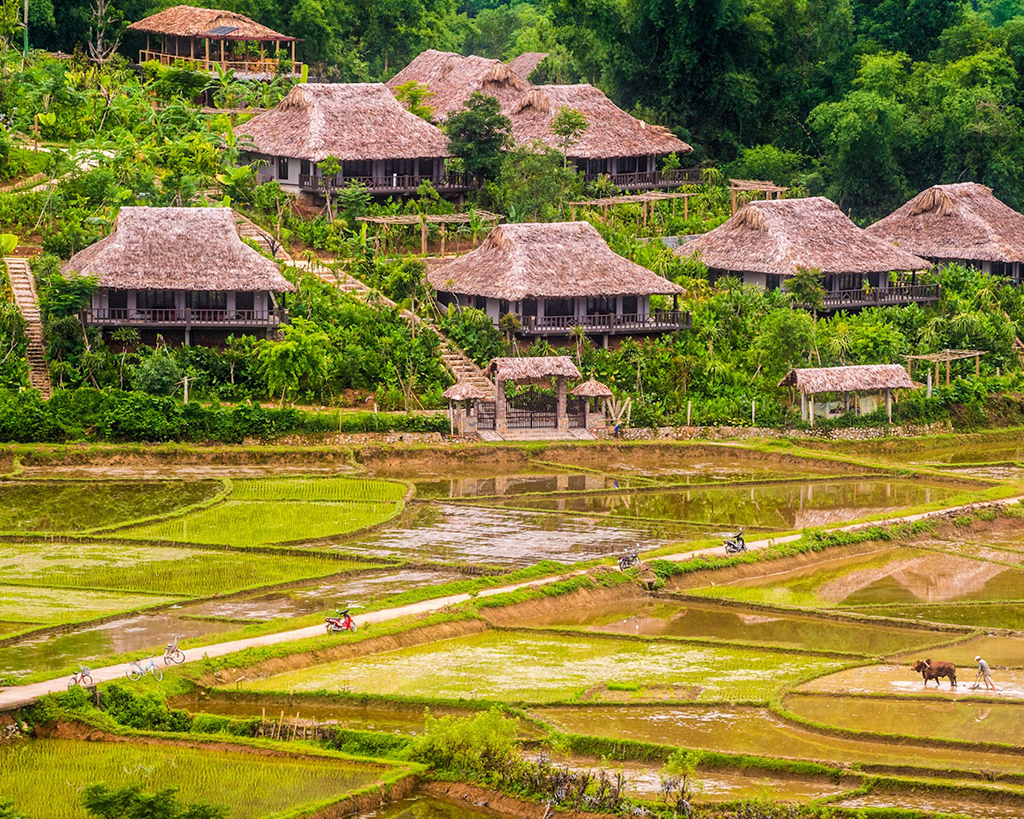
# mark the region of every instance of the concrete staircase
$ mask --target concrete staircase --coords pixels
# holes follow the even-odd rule
[[[31,387],[38,390],[44,399],[50,398],[52,390],[43,340],[43,331],[37,296],[30,267],[27,259],[19,257],[4,257],[15,303],[26,323],[28,377]]]
[[[237,211],[233,211],[240,236],[253,241],[260,246],[263,251],[281,261],[291,262],[291,258],[284,246],[262,228]]]

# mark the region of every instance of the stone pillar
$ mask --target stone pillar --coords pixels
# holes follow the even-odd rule
[[[556,380],[557,408],[556,409],[556,425],[559,430],[568,431],[567,402],[567,378],[563,376],[559,376]]]
[[[496,389],[495,404],[495,431],[499,434],[508,432],[506,415],[505,381],[496,377],[495,382]]]
[[[889,423],[892,423],[892,389],[885,389],[885,399],[887,418]]]

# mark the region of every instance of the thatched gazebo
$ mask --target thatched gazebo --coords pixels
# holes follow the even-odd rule
[[[470,381],[460,380],[444,391],[442,395],[449,400],[449,411],[452,430],[460,435],[473,435],[477,433],[478,429],[476,402],[489,400],[493,398],[478,385]]]
[[[585,402],[585,427],[590,428],[593,420],[591,416],[597,414],[602,420],[607,418],[607,405],[608,399],[614,397],[611,389],[591,376],[588,380],[572,389],[570,393],[573,397],[582,398]],[[593,409],[593,404],[599,398],[601,402],[599,411]]]
[[[503,316],[510,313],[517,317],[523,336],[568,336],[576,326],[581,326],[589,333],[600,334],[606,346],[609,335],[650,333],[683,329],[689,326],[689,314],[678,310],[675,303],[670,311],[650,307],[651,295],[683,296],[684,288],[613,252],[595,228],[587,222],[508,224],[495,227],[479,248],[429,272],[428,279],[442,305],[473,306],[486,312],[496,327]]]
[[[247,149],[247,161],[264,160],[258,172],[261,181],[277,181],[285,189],[319,197],[355,182],[369,187],[373,194],[413,194],[425,180],[442,192],[459,192],[467,190],[470,182],[464,174],[447,174],[444,160],[450,156],[447,137],[436,127],[405,110],[383,84],[297,84],[277,106],[234,129]],[[340,173],[325,180],[318,164],[332,156],[341,163]]]
[[[903,304],[935,301],[940,297],[939,285],[917,283],[915,274],[932,266],[929,262],[866,233],[855,225],[836,204],[823,197],[749,202],[727,221],[715,229],[682,244],[675,251],[678,255],[698,258],[707,266],[709,282],[725,274],[740,277],[744,283],[769,289],[784,287],[787,280],[803,268],[821,270],[826,293],[822,307],[827,310],[861,307],[880,304]],[[893,272],[910,274],[906,281],[893,283]]]
[[[808,420],[813,428],[816,413],[814,398],[823,394],[835,394],[843,396],[843,412],[850,411],[853,396],[853,407],[860,415],[875,411],[874,401],[867,397],[873,394],[883,394],[888,420],[892,422],[892,405],[893,391],[897,389],[912,389],[914,385],[905,367],[895,364],[879,365],[859,365],[819,368],[792,369],[779,383],[779,387],[792,387],[801,394],[801,420]],[[830,407],[826,404],[826,416]]]
[[[279,326],[284,316],[274,295],[295,290],[281,273],[278,265],[241,241],[231,209],[223,208],[124,207],[120,211],[109,236],[73,255],[62,267],[62,273],[96,277],[99,286],[88,309],[83,311],[84,322],[107,329],[129,326],[166,333],[180,329],[184,344],[191,344],[193,331],[203,331],[203,336],[218,339],[231,332],[258,330],[268,334]]]
[[[987,273],[1005,276],[1017,283],[1021,283],[1024,258],[1024,215],[1012,209],[994,196],[991,188],[972,182],[933,186],[920,193],[891,214],[865,229],[868,235],[892,243],[902,249],[937,263],[957,263],[975,267]]]
[[[570,357],[564,356],[537,356],[533,357],[493,358],[488,368],[488,373],[493,375],[496,387],[495,430],[499,433],[507,432],[510,425],[517,426],[516,421],[528,420],[531,428],[537,426],[550,426],[546,422],[548,416],[553,414],[552,427],[566,432],[569,428],[567,401],[567,380],[581,378],[581,374]],[[505,385],[507,381],[519,385],[549,385],[553,379],[555,383],[555,405],[520,404],[513,400],[506,400]],[[534,414],[544,416],[543,422],[539,424],[534,423]]]
[[[504,115],[511,119],[513,139],[517,145],[533,145],[536,141],[565,152],[590,181],[606,174],[617,187],[634,190],[659,188],[701,181],[699,169],[679,169],[663,172],[657,168],[659,158],[674,153],[679,155],[692,153],[692,147],[672,134],[667,128],[651,125],[636,118],[619,108],[600,90],[588,84],[534,86],[526,78],[546,54],[526,54],[509,64],[477,56],[464,57],[454,53],[429,50],[419,55],[386,84],[393,90],[413,81],[428,88],[434,95],[424,102],[431,107],[437,120],[441,121],[460,110],[473,93],[479,92],[497,99]],[[573,145],[560,146],[550,127],[562,108],[579,111],[589,125]]]
[[[291,75],[301,73],[302,65],[295,62],[295,38],[277,32],[235,12],[178,5],[156,13],[129,25],[126,30],[146,34],[146,47],[139,53],[139,63],[154,60],[166,66],[182,62],[200,70],[213,72],[217,67],[251,77],[272,77],[281,72],[281,62],[277,54],[278,49],[290,48]],[[158,50],[152,48],[151,37],[155,34],[160,38]]]

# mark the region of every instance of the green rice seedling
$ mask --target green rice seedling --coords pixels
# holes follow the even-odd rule
[[[152,607],[174,602],[179,598],[169,595],[156,595],[59,589],[24,586],[0,586],[0,621],[30,624],[37,623],[51,625],[82,621],[120,612]]]
[[[81,792],[88,783],[103,782],[114,788],[137,783],[147,790],[174,786],[183,800],[227,804],[230,818],[257,819],[295,811],[340,798],[343,794],[367,786],[378,779],[382,772],[373,766],[327,757],[289,757],[261,755],[243,750],[218,750],[154,744],[85,742],[69,740],[35,740],[0,746],[0,777],[5,797],[13,801],[15,809],[33,819],[85,819],[86,814],[81,805]]]
[[[398,502],[403,498],[407,490],[405,485],[398,482],[374,479],[338,477],[322,478],[290,478],[237,480],[233,482],[232,500],[274,501],[278,500],[319,501]]]

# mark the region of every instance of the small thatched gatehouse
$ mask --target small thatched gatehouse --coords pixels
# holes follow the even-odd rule
[[[487,370],[493,375],[496,387],[496,397],[494,417],[494,430],[500,434],[513,429],[555,428],[562,431],[585,426],[585,405],[580,399],[570,409],[567,394],[567,380],[581,378],[581,374],[570,357],[562,356],[535,356],[493,359]],[[555,396],[527,394],[506,399],[506,382],[522,385],[544,385],[553,382],[555,386]]]
[[[865,229],[868,234],[935,263],[958,263],[975,267],[987,273],[1005,276],[1017,283],[1021,283],[1024,258],[1024,216],[997,199],[989,187],[972,182],[932,186],[919,194],[888,216]]]
[[[835,310],[877,305],[936,301],[940,294],[938,285],[918,283],[916,273],[931,267],[931,263],[866,233],[855,225],[836,204],[823,197],[749,202],[718,228],[682,244],[675,252],[683,256],[697,256],[707,267],[710,282],[723,275],[738,276],[744,283],[776,290],[802,268],[821,270],[826,292],[822,309]]]
[[[641,266],[614,253],[594,227],[587,222],[509,224],[496,227],[479,248],[429,272],[428,279],[442,305],[471,306],[486,312],[496,326],[507,313],[516,316],[523,336],[568,336],[576,325],[584,327],[588,333],[601,335],[606,345],[610,334],[643,334],[684,329],[690,326],[690,315],[677,309],[676,299],[685,289]],[[652,308],[650,299],[655,295],[673,296],[673,309]]]
[[[295,62],[295,38],[277,32],[235,12],[182,5],[176,5],[128,25],[127,30],[146,34],[146,47],[139,52],[139,63],[154,60],[164,65],[184,63],[198,70],[213,72],[218,67],[223,70],[231,70],[242,76],[255,77],[272,77],[282,73],[299,74],[303,66]],[[158,47],[153,49],[152,34],[159,37]],[[281,59],[287,55],[287,64]]]
[[[284,277],[275,263],[241,241],[231,210],[224,208],[175,208],[125,207],[119,212],[110,235],[72,256],[62,267],[64,273],[95,277],[100,285],[83,317],[86,323],[108,329],[129,326],[160,333],[169,339],[177,335],[187,345],[196,339],[215,343],[231,332],[270,332],[281,324],[285,312],[277,306],[275,295],[295,289]]]
[[[830,417],[853,409],[859,414],[866,414],[875,410],[877,405],[875,396],[883,395],[888,421],[892,421],[892,405],[893,391],[897,389],[912,389],[914,385],[905,367],[894,364],[880,365],[860,365],[819,368],[793,369],[779,382],[779,387],[792,387],[801,394],[801,420],[808,420],[813,428],[815,416]],[[841,402],[815,402],[815,398],[826,394],[830,394],[841,398]]]
[[[430,182],[441,192],[464,192],[470,184],[465,174],[446,173],[445,160],[449,155],[447,138],[438,128],[405,110],[383,84],[297,84],[273,110],[261,114],[235,129],[247,148],[247,161],[264,160],[258,172],[261,181],[277,181],[284,189],[323,197],[326,183],[318,164],[331,156],[341,162],[341,172],[327,181],[332,192],[353,183],[366,184],[375,195],[413,194],[425,180]]]

